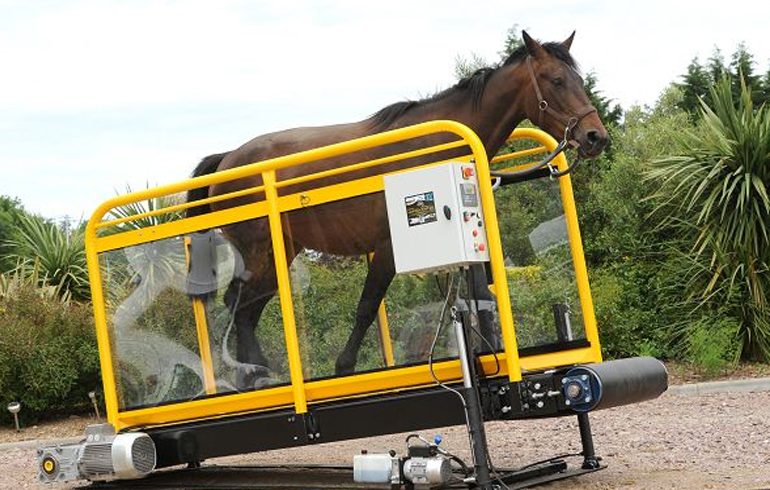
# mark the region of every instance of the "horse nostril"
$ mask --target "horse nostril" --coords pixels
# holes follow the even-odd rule
[[[602,151],[608,142],[610,136],[605,132],[595,129],[591,129],[586,132],[586,142],[588,147],[593,151],[598,153]]]

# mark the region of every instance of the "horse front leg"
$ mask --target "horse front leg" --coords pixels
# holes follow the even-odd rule
[[[468,287],[473,292],[472,296],[476,301],[476,305],[478,306],[477,315],[480,333],[485,341],[481,349],[485,350],[490,347],[495,351],[500,348],[500,344],[498,332],[494,322],[494,310],[496,302],[489,289],[489,283],[487,279],[486,266],[481,264],[475,264],[470,266],[470,279],[472,283]]]
[[[375,249],[374,257],[370,264],[361,297],[357,308],[355,325],[343,350],[336,361],[335,371],[336,375],[345,375],[353,373],[357,362],[357,356],[368,329],[375,319],[380,305],[395,275],[395,268],[390,240]]]

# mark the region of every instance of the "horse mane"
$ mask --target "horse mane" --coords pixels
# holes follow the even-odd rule
[[[468,77],[462,79],[452,87],[420,100],[408,100],[394,103],[378,111],[370,117],[372,127],[376,129],[384,129],[389,127],[406,114],[416,108],[440,101],[458,93],[466,93],[472,100],[474,109],[479,107],[486,87],[492,76],[499,68],[524,61],[529,53],[523,44],[511,53],[505,60],[495,66],[480,68]],[[578,66],[567,49],[560,43],[548,42],[541,44],[548,53],[578,71]]]

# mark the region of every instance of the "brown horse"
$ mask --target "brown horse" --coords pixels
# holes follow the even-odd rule
[[[561,43],[539,43],[523,31],[524,44],[497,68],[483,69],[441,93],[423,100],[397,103],[381,110],[368,119],[353,123],[321,127],[299,128],[258,136],[234,151],[207,157],[195,168],[194,177],[431,120],[443,119],[459,121],[472,129],[481,139],[490,158],[495,155],[518,124],[527,118],[560,141],[566,137],[575,142],[581,156],[590,158],[600,154],[608,140],[608,134],[587,96],[576,65],[569,52],[575,33]],[[362,341],[395,274],[391,244],[383,194],[378,193],[290,212],[285,220],[287,258],[289,262],[304,248],[340,255],[359,255],[374,252],[356,313],[355,326],[336,364],[337,375],[353,372]],[[266,360],[254,335],[261,313],[277,289],[269,228],[266,217],[228,226],[224,232],[241,254],[250,273],[230,284],[225,300],[233,313],[237,337],[237,362],[266,367]],[[287,169],[278,173],[278,180],[380,157],[383,149],[374,149]],[[188,202],[262,184],[261,176],[191,190]],[[409,151],[415,147],[446,142],[445,137],[436,136],[397,144],[397,152]],[[326,179],[313,185],[325,185],[379,173],[381,168]],[[262,196],[252,196],[213,205],[215,209],[253,202]],[[403,164],[401,168],[429,163],[418,158]],[[190,209],[191,216],[208,212],[206,205]],[[241,375],[238,388],[248,388]]]

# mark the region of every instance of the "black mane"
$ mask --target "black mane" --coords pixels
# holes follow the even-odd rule
[[[475,108],[479,107],[487,84],[494,73],[502,66],[506,66],[524,61],[529,53],[523,44],[514,51],[502,62],[496,66],[481,68],[469,76],[459,81],[456,85],[429,97],[415,101],[409,100],[395,103],[380,110],[370,117],[373,127],[383,129],[390,127],[394,122],[413,109],[434,102],[442,100],[460,92],[468,92]],[[566,48],[560,43],[547,42],[542,44],[543,48],[552,56],[562,61],[577,71],[578,66]]]

